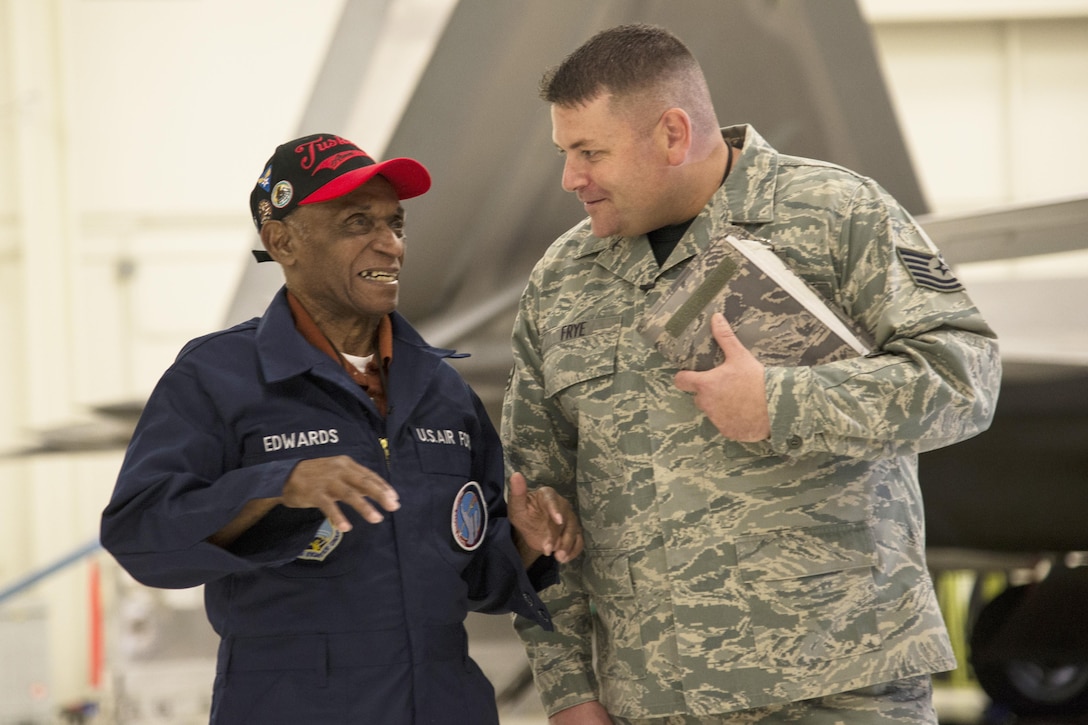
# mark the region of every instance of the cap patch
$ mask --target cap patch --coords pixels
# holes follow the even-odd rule
[[[258,186],[265,191],[269,191],[271,186],[271,179],[272,165],[269,163],[258,180]]]
[[[278,182],[273,188],[271,194],[271,204],[275,207],[281,209],[287,206],[291,201],[293,194],[293,185],[288,181],[284,180]]]
[[[272,218],[273,212],[273,207],[269,200],[265,199],[258,200],[256,218],[255,220],[258,228],[265,222]]]
[[[478,548],[482,542],[486,531],[488,515],[481,488],[478,483],[471,481],[462,486],[453,503],[451,519],[451,526],[454,539],[461,548],[466,551],[472,551]]]
[[[956,292],[965,290],[962,283],[957,279],[950,268],[939,255],[905,248],[897,247],[896,251],[914,282],[918,286],[941,292]]]

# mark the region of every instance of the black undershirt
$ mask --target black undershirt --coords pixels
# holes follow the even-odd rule
[[[660,267],[670,254],[694,220],[693,218],[678,224],[670,225],[648,232],[647,236],[657,262]]]

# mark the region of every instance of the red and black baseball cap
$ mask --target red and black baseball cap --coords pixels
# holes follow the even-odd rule
[[[422,164],[410,158],[394,158],[379,163],[353,143],[334,134],[312,134],[279,145],[267,163],[251,194],[250,203],[253,220],[259,231],[265,221],[283,219],[298,206],[329,201],[351,192],[377,175],[381,175],[392,184],[400,199],[407,199],[423,194],[431,187],[430,174]],[[270,261],[271,257],[263,250],[254,250],[257,261]]]

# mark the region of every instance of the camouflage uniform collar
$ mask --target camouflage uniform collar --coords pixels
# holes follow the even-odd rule
[[[573,256],[577,258],[597,254],[609,248],[614,248],[622,243],[626,238],[616,235],[605,237],[598,237],[592,234],[588,217],[577,227],[572,231],[573,235],[581,237],[580,242]]]
[[[773,209],[780,155],[749,124],[722,128],[721,132],[725,141],[741,150],[724,182],[710,199],[660,268],[662,273],[698,254],[709,246],[711,240],[719,237],[725,228],[739,224],[760,225],[774,221]]]
[[[570,246],[572,258],[579,259],[593,257],[596,264],[603,267],[619,277],[633,284],[640,284],[657,275],[659,268],[645,235],[626,237],[615,235],[604,237],[598,237],[592,234],[589,220],[586,219],[567,233],[562,239]]]
[[[732,226],[732,216],[728,201],[729,196],[724,183],[711,198],[687,230],[660,268],[662,273],[675,266],[684,262],[700,253],[710,245],[712,240],[719,238],[724,234],[724,229]]]
[[[733,167],[725,182],[712,199],[711,204],[720,207],[723,215],[720,221],[733,224],[766,224],[774,221],[774,209],[780,154],[750,124],[722,127],[721,132],[726,142],[741,149],[740,155],[735,159]]]

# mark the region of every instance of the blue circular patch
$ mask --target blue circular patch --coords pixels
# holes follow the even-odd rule
[[[470,481],[461,488],[456,497],[452,508],[451,525],[453,536],[457,543],[463,550],[472,551],[479,547],[483,540],[486,531],[488,514],[482,491],[478,483]]]

